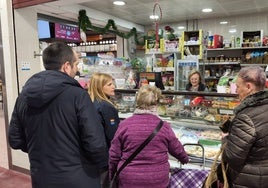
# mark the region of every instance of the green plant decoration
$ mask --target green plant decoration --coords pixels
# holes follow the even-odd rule
[[[105,27],[104,28],[96,27],[98,26],[93,26],[88,17],[85,10],[80,10],[79,13],[78,21],[79,23],[79,28],[83,30],[85,32],[87,28],[88,28],[99,34],[101,34],[112,33],[121,37],[125,39],[129,39],[130,37],[134,36],[135,43],[138,45],[144,45],[146,38],[146,36],[138,36],[138,34],[136,28],[134,27],[127,33],[121,32],[118,30],[114,20],[110,19],[108,21]]]

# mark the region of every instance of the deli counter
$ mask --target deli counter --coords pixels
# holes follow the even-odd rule
[[[185,149],[188,154],[194,158],[203,159],[203,161],[199,164],[206,166],[210,166],[215,157],[218,152],[221,145],[221,131],[219,126],[226,120],[234,116],[233,110],[239,103],[237,94],[232,94],[209,92],[171,91],[162,91],[163,96],[158,107],[158,113],[161,118],[169,122],[179,140],[185,145]],[[123,119],[131,116],[135,108],[135,97],[138,90],[116,89],[115,102],[119,111],[119,117]]]

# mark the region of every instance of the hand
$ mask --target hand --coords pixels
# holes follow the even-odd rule
[[[222,139],[230,134],[228,133],[223,133],[222,131],[221,135]]]

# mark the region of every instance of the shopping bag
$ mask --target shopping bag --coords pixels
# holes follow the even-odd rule
[[[205,180],[203,185],[202,188],[229,188],[228,179],[225,172],[226,172],[226,170],[225,166],[221,166],[224,164],[222,163],[221,163],[217,165],[217,167],[216,171],[211,171],[208,176]]]
[[[202,188],[229,188],[229,185],[227,176],[226,172],[228,168],[228,167],[221,159],[221,163],[218,164],[217,162],[219,157],[222,153],[224,147],[221,147],[221,148],[216,157],[212,165],[211,170],[208,175],[203,184]]]

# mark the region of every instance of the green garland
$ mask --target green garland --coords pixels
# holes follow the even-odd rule
[[[144,41],[146,40],[146,36],[139,36],[138,38],[138,34],[136,28],[134,27],[127,33],[120,32],[115,24],[114,20],[110,19],[108,21],[105,27],[103,28],[97,27],[92,25],[87,15],[85,10],[80,10],[79,13],[78,22],[79,20],[79,28],[83,30],[85,32],[87,28],[88,28],[99,34],[101,34],[112,33],[121,37],[125,39],[129,39],[130,37],[134,36],[135,43],[138,45],[144,45]],[[142,42],[141,40],[142,38]]]

